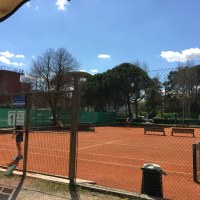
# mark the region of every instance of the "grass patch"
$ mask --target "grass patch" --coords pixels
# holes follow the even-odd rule
[[[69,192],[69,185],[67,184],[54,182],[46,180],[38,179],[34,178],[30,178],[29,176],[28,181],[31,182],[32,187],[33,187],[39,190],[44,189],[46,191],[51,191],[51,193],[60,193]]]

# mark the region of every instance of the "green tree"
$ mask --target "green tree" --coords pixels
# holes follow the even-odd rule
[[[115,103],[117,99],[117,101],[124,104],[125,105],[127,105],[128,109],[129,116],[132,117],[131,103],[132,105],[133,103],[135,110],[135,114],[137,118],[138,116],[138,104],[145,96],[145,90],[147,89],[150,79],[148,76],[147,72],[142,69],[138,65],[129,63],[123,63],[108,71],[106,73],[106,84],[109,92],[111,92],[110,96],[113,100]]]
[[[162,85],[158,78],[156,78],[156,77],[152,79],[149,85],[149,86],[146,91],[146,105],[147,111],[149,118],[151,118],[155,117],[158,113],[159,111],[162,112],[162,98],[163,100],[162,91]]]
[[[107,103],[107,97],[105,96],[105,92],[106,90],[104,86],[104,77],[105,73],[100,73],[95,75],[90,75],[88,74],[85,78],[87,79],[82,83],[81,102],[82,107],[85,106],[89,107],[87,106],[93,107],[95,111],[99,111],[103,112],[106,111]]]

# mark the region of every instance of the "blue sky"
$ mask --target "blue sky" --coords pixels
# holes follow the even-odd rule
[[[30,71],[32,58],[40,55],[49,48],[57,49],[65,47],[80,64],[79,69],[95,74],[103,72],[116,66],[124,62],[135,62],[146,63],[149,70],[154,69],[165,69],[177,67],[178,62],[184,62],[188,60],[193,60],[196,64],[200,64],[200,11],[200,0],[72,0],[68,2],[64,0],[31,0],[30,2],[23,5],[19,10],[6,20],[0,23],[0,65],[14,67],[19,69],[23,69],[27,74]]]

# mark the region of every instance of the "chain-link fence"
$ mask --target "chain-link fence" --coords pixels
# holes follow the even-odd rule
[[[64,92],[35,92],[24,94],[1,95],[0,122],[1,137],[0,158],[0,164],[5,172],[12,159],[18,152],[15,139],[12,139],[12,133],[18,124],[23,126],[24,136],[22,148],[23,159],[19,161],[17,168],[21,173],[31,172],[69,179],[71,183],[81,180],[85,182],[120,190],[139,193],[148,193],[144,188],[144,180],[152,179],[151,175],[146,177],[146,166],[151,166],[155,172],[166,171],[161,174],[162,179],[160,184],[163,188],[161,194],[168,199],[198,199],[200,195],[199,185],[194,180],[194,157],[193,144],[198,142],[200,135],[199,128],[200,122],[199,118],[200,112],[199,83],[198,68],[178,68],[176,69],[145,71],[136,69],[124,72],[115,70],[93,76],[88,75],[75,83],[72,91]],[[159,189],[155,187],[151,190]]]
[[[145,164],[153,164],[149,166],[158,166],[165,171],[167,175],[163,175],[162,183],[163,191],[163,197],[171,199],[198,199],[200,196],[199,185],[194,182],[193,159],[192,145],[199,140],[200,133],[199,128],[200,123],[199,114],[200,114],[199,87],[200,83],[198,73],[199,68],[190,68],[181,68],[161,70],[156,70],[145,72],[139,72],[135,69],[134,73],[121,70],[117,71],[111,70],[104,74],[100,74],[89,77],[86,82],[82,85],[81,89],[80,109],[101,112],[114,112],[116,115],[116,120],[99,126],[95,126],[95,132],[91,134],[87,132],[79,134],[78,144],[77,175],[78,178],[93,181],[98,185],[107,187],[117,189],[140,193],[146,191],[142,187],[145,173]],[[149,181],[149,188],[154,184],[156,185],[155,181]],[[154,187],[153,190],[159,190],[159,188]],[[153,177],[148,176],[150,180]]]

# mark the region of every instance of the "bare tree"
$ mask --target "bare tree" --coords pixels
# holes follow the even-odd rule
[[[68,74],[78,68],[78,64],[75,58],[64,48],[61,48],[56,51],[52,49],[47,50],[41,55],[32,60],[32,65],[31,72],[30,76],[32,81],[32,88],[39,92],[48,92],[41,96],[39,93],[35,96],[35,100],[40,106],[40,102],[44,102],[44,98],[45,99],[52,112],[54,125],[57,123],[57,119],[56,109],[61,105],[61,101],[63,105],[63,99],[64,98],[67,100],[66,94],[63,93],[63,97],[59,92],[68,90],[71,86],[71,76]],[[56,93],[52,93],[52,91],[55,92]]]

